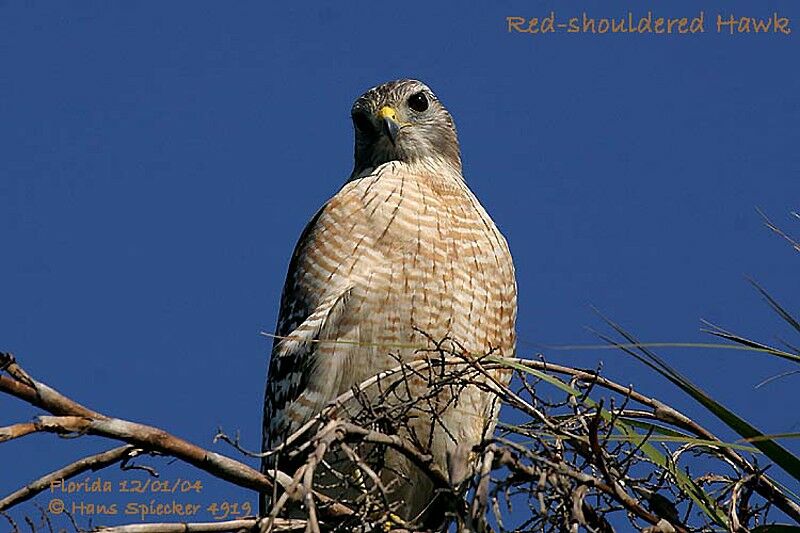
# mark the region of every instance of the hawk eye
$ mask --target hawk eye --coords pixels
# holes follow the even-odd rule
[[[411,109],[417,112],[423,112],[428,109],[429,104],[428,100],[426,96],[423,92],[419,92],[410,96],[408,100],[408,104]]]
[[[352,119],[356,129],[361,133],[370,134],[375,132],[374,127],[370,118],[366,112],[362,110],[357,110],[352,113]]]

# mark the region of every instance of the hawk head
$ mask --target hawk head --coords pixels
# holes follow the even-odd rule
[[[355,131],[355,176],[367,168],[373,168],[390,161],[400,161],[410,163],[419,162],[432,164],[447,163],[460,172],[461,162],[455,125],[449,113],[429,88],[419,80],[403,79],[385,83],[370,89],[355,101],[351,113]]]

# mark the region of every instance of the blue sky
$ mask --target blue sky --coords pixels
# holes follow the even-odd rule
[[[751,275],[795,312],[800,301],[797,254],[762,226],[756,206],[790,230],[789,211],[800,209],[800,72],[797,68],[800,9],[796,2],[705,1],[706,32],[698,35],[531,35],[506,32],[506,16],[615,16],[634,15],[697,16],[699,8],[689,1],[632,3],[563,1],[460,3],[305,3],[286,8],[263,2],[0,2],[0,246],[0,349],[12,350],[31,374],[103,413],[156,425],[221,452],[234,452],[210,441],[217,427],[240,432],[244,446],[259,446],[261,401],[270,341],[258,335],[273,328],[289,254],[306,221],[341,185],[352,165],[351,102],[369,86],[402,76],[426,81],[451,110],[459,129],[466,179],[509,240],[519,275],[519,355],[532,356],[539,345],[596,343],[583,326],[599,326],[590,303],[647,341],[710,341],[698,331],[701,318],[767,341],[791,335],[743,280]],[[755,383],[788,368],[769,357],[729,351],[664,350],[660,352],[717,398],[770,433],[800,429],[800,414],[786,404],[796,398],[797,375],[756,390]],[[78,457],[114,445],[97,439],[62,440],[43,434],[0,446],[0,495]],[[669,385],[619,352],[546,352],[551,360],[593,368],[602,360],[605,374],[672,403],[704,421],[709,418]],[[794,34],[719,35],[713,25],[716,13],[770,17],[774,11],[792,19]],[[179,464],[156,460],[165,479],[198,477],[209,482],[197,501],[256,501],[248,491],[231,490]],[[10,398],[0,398],[0,426],[27,420],[38,411]]]

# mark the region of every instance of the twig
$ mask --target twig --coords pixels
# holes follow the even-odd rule
[[[252,490],[265,491],[272,489],[272,481],[262,473],[245,464],[220,454],[205,449],[158,428],[120,419],[114,419],[85,407],[29,376],[17,363],[12,354],[0,353],[0,367],[12,376],[0,376],[0,390],[59,416],[40,416],[33,423],[37,430],[58,433],[95,434],[123,441],[149,452],[156,452],[178,458],[221,479]],[[345,516],[353,513],[347,507],[320,495],[322,501],[326,503],[326,512],[333,516]]]
[[[246,531],[256,533],[265,519],[247,518],[220,522],[198,523],[164,523],[132,524],[108,527],[100,527],[93,529],[93,533],[199,533],[240,532]],[[291,519],[277,519],[273,524],[271,531],[278,532],[302,531],[305,527],[305,520]]]
[[[25,501],[50,488],[52,483],[71,478],[88,470],[96,471],[120,461],[134,453],[136,448],[130,445],[124,445],[104,452],[82,458],[60,469],[54,471],[33,481],[24,487],[12,493],[0,500],[0,511],[4,510]]]

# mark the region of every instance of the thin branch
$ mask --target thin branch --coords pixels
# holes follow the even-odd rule
[[[163,523],[131,524],[107,527],[99,527],[92,530],[93,533],[215,533],[235,531],[240,532],[244,531],[256,533],[266,521],[265,519],[247,518],[228,521],[201,523],[189,523],[183,522]],[[306,521],[297,519],[276,519],[270,531],[277,532],[287,532],[304,530],[306,526]]]
[[[22,488],[10,494],[4,498],[0,499],[0,511],[4,510],[25,501],[50,488],[53,483],[71,478],[89,470],[95,471],[111,465],[135,454],[136,448],[130,445],[124,445],[104,452],[82,458],[60,469],[54,471],[33,481]]]
[[[0,443],[6,442],[14,439],[19,438],[38,431],[35,424],[29,422],[25,423],[20,423],[4,427],[0,427]]]
[[[214,476],[242,487],[258,491],[270,491],[273,483],[267,476],[247,465],[223,455],[205,449],[158,428],[120,419],[115,419],[87,408],[34,379],[18,365],[12,354],[0,353],[0,367],[12,376],[0,376],[0,390],[59,416],[40,416],[33,423],[37,430],[58,433],[95,434],[123,441],[149,452],[156,452],[178,458]],[[353,513],[349,508],[320,495],[327,505],[325,510],[332,516],[344,516]]]

